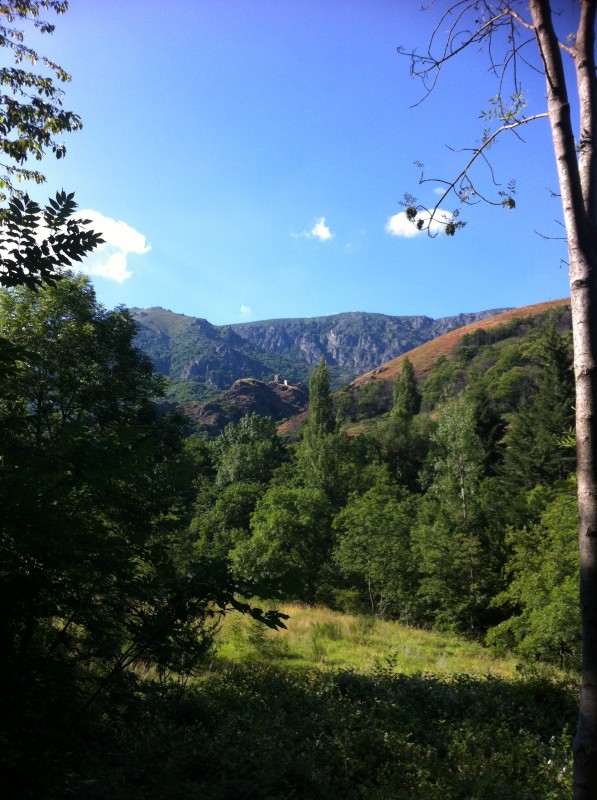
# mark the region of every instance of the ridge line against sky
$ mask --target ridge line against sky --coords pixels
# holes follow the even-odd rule
[[[74,79],[65,86],[65,107],[82,115],[84,130],[65,138],[69,154],[63,162],[43,161],[48,184],[29,193],[41,200],[61,187],[74,192],[83,212],[107,241],[85,264],[101,302],[108,306],[164,307],[218,324],[261,319],[322,316],[351,310],[437,318],[489,308],[515,307],[568,296],[565,243],[536,235],[560,237],[556,173],[547,123],[527,127],[524,143],[513,137],[492,149],[491,157],[500,181],[518,180],[516,211],[478,206],[466,210],[467,227],[455,236],[431,239],[407,221],[399,201],[408,190],[430,205],[437,198],[432,184],[418,186],[421,160],[425,177],[453,177],[463,157],[457,149],[477,144],[482,134],[481,112],[496,89],[478,56],[454,62],[429,100],[414,108],[423,88],[409,77],[409,61],[397,53],[398,45],[423,48],[439,9],[422,12],[418,1],[354,0],[259,0],[173,0],[166,9],[154,0],[104,1],[101,15],[89,0],[71,0],[68,14],[56,18],[56,33],[31,42],[67,69]],[[527,86],[530,109],[541,106],[546,92],[538,75]]]

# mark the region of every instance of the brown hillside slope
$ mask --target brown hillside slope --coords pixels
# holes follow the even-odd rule
[[[424,379],[431,371],[440,357],[449,355],[457,346],[463,336],[479,329],[488,330],[505,324],[514,319],[532,317],[546,312],[553,308],[570,305],[569,297],[557,300],[540,303],[507,311],[490,318],[479,321],[448,332],[386,363],[354,380],[351,385],[357,387],[375,380],[394,380],[400,373],[404,359],[408,357],[413,366],[417,379]]]
[[[542,314],[551,309],[570,305],[569,297],[540,303],[507,311],[497,315],[450,331],[384,364],[354,380],[350,386],[357,388],[375,380],[394,381],[400,373],[404,359],[408,357],[412,363],[418,382],[428,376],[441,356],[446,356],[455,350],[463,336],[479,329],[488,330],[505,324],[514,319],[522,319]],[[287,435],[296,432],[308,417],[308,410],[291,418],[278,427],[278,433]]]

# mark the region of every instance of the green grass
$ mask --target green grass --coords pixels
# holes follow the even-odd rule
[[[571,795],[571,741],[576,713],[577,687],[563,676],[517,673],[515,660],[494,660],[486,649],[456,637],[409,628],[365,616],[351,616],[324,609],[287,604],[288,630],[277,634],[239,614],[230,614],[220,630],[217,659],[198,676],[189,680],[139,680],[118,718],[106,718],[98,708],[91,736],[88,730],[66,762],[68,792],[43,795],[49,800],[67,796],[91,800],[165,800],[411,800],[567,800]]]
[[[392,622],[365,616],[353,616],[332,611],[326,608],[284,604],[280,609],[289,615],[286,631],[272,631],[249,619],[233,614],[226,619],[216,643],[215,665],[237,664],[251,662],[291,669],[314,668],[321,670],[348,670],[365,675],[380,669],[390,669],[395,672],[409,675],[431,673],[440,676],[460,674],[511,678],[519,672],[520,664],[513,658],[497,658],[479,644],[451,635],[411,628]]]
[[[305,800],[497,800],[564,800],[571,796],[571,745],[576,709],[576,683],[548,667],[524,671],[514,658],[497,658],[480,645],[455,636],[416,629],[366,616],[353,616],[318,607],[285,604],[279,609],[290,615],[287,631],[274,632],[239,615],[229,615],[219,633],[216,658],[209,669],[189,687],[201,701],[204,717],[210,719],[208,735],[192,748],[210,765],[209,798],[228,798],[226,782],[233,773],[237,796],[274,800],[290,797]],[[185,732],[185,743],[198,734]]]

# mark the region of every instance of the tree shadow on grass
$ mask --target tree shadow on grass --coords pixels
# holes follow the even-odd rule
[[[253,665],[206,675],[193,686],[148,687],[132,696],[118,714],[98,716],[72,752],[68,772],[46,796],[138,800],[225,800],[341,799],[394,800],[474,800],[557,800],[570,797],[570,736],[575,716],[576,693],[571,685],[532,678],[509,681],[493,677],[482,678],[393,675],[386,671],[369,677],[350,673],[287,672]]]

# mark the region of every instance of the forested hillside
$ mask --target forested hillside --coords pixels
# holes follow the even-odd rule
[[[5,290],[0,295],[3,394],[0,400],[0,485],[2,493],[2,767],[11,798],[159,798],[286,797],[431,797],[466,789],[490,797],[525,788],[527,798],[566,796],[572,696],[565,681],[536,675],[538,663],[575,672],[579,657],[576,526],[569,315],[566,307],[468,335],[422,379],[406,357],[396,378],[332,392],[324,359],[311,375],[309,419],[292,439],[282,438],[271,419],[249,412],[212,440],[195,432],[186,418],[156,405],[165,383],[134,343],[136,323],[127,310],[105,311],[86,278],[66,276],[51,286]],[[400,655],[385,644],[372,668],[329,675],[253,666],[251,653],[285,655],[284,645],[263,634],[294,622],[271,608],[293,601],[359,615],[351,625],[354,652],[378,620],[467,639],[486,649],[488,659],[509,651],[536,671],[528,679],[434,678],[400,675]],[[232,612],[251,618],[243,665],[228,669],[220,634],[221,620]],[[342,636],[336,625],[313,623],[312,655],[321,670],[322,640]],[[429,730],[429,716],[446,729],[440,737]],[[479,740],[486,754],[479,773]],[[551,698],[546,708],[534,698]]]
[[[132,314],[138,325],[135,343],[150,357],[158,372],[170,378],[168,397],[179,402],[214,400],[230,389],[235,380],[250,378],[270,383],[276,374],[293,385],[306,385],[310,375],[322,355],[326,357],[332,385],[337,387],[372,368],[454,328],[495,315],[498,311],[482,311],[434,320],[424,316],[394,317],[378,314],[353,313],[339,314],[327,317],[247,323],[225,326],[215,326],[205,320],[179,314],[160,308],[132,309]]]
[[[409,623],[457,631],[520,654],[574,668],[578,665],[580,637],[577,621],[574,468],[572,427],[574,406],[569,309],[560,305],[548,312],[465,335],[450,355],[441,357],[425,379],[418,380],[407,356],[395,381],[377,380],[331,394],[324,360],[311,378],[311,412],[294,445],[284,447],[269,422],[252,415],[229,427],[208,449],[214,477],[200,489],[191,529],[196,548],[205,556],[226,558],[237,578],[257,580],[262,594],[374,613]]]
[[[452,237],[467,221],[443,210],[443,199],[454,191],[461,206],[482,201],[468,173],[480,155],[497,185],[486,151],[497,135],[531,121],[516,77],[527,56],[515,27],[534,28],[548,80],[555,152],[567,167],[561,193],[580,202],[563,204],[570,246],[574,354],[569,305],[561,300],[496,316],[491,311],[440,319],[353,313],[222,327],[159,308],[110,310],[100,303],[89,277],[70,271],[88,255],[87,272],[121,284],[134,275],[129,258],[168,252],[174,287],[209,289],[208,264],[229,286],[252,259],[251,291],[262,298],[266,274],[275,303],[300,285],[292,262],[314,265],[299,281],[311,293],[325,270],[329,285],[318,300],[329,305],[347,271],[334,256],[357,254],[338,213],[287,237],[294,251],[285,250],[266,209],[279,199],[288,222],[298,183],[291,180],[284,137],[270,125],[277,156],[266,142],[263,109],[275,115],[275,84],[301,52],[317,68],[314,47],[277,36],[281,60],[264,62],[262,38],[248,35],[257,5],[237,8],[222,26],[207,16],[170,19],[167,37],[126,3],[110,33],[125,31],[124,48],[96,32],[99,15],[78,6],[94,33],[83,48],[83,25],[73,26],[84,64],[99,65],[92,47],[101,42],[106,88],[133,87],[125,111],[142,83],[127,84],[116,55],[136,51],[136,33],[176,47],[176,58],[147,60],[141,70],[154,98],[159,80],[185,112],[162,104],[165,132],[214,163],[196,163],[186,176],[161,164],[176,181],[170,188],[144,162],[144,146],[161,138],[135,135],[130,113],[126,139],[102,135],[88,152],[101,153],[106,140],[119,141],[127,162],[96,160],[85,191],[147,224],[154,214],[168,237],[160,247],[129,225],[92,209],[78,219],[73,192],[59,191],[42,207],[19,187],[46,180],[28,161],[66,154],[61,135],[79,130],[83,121],[61,104],[69,73],[27,43],[55,30],[44,14],[68,10],[63,0],[8,0],[0,5],[0,47],[5,47],[0,104],[0,525],[0,788],[8,800],[559,800],[572,795],[594,800],[596,781],[593,687],[590,552],[595,528],[582,483],[593,479],[594,394],[585,392],[592,368],[578,333],[589,319],[593,247],[594,194],[585,156],[593,151],[591,113],[595,3],[583,0],[578,36],[556,41],[550,3],[531,2],[532,26],[507,3],[456,5],[444,55],[410,53],[412,73],[425,76],[506,24],[506,58],[491,47],[490,65],[502,88],[508,68],[514,68],[512,108],[497,94],[484,116],[491,123],[472,159],[430,211],[410,195],[378,234],[404,235],[402,221],[434,236],[436,222]],[[349,80],[325,61],[325,75],[341,74],[349,104],[312,80],[298,103],[302,144],[330,168],[346,152],[354,197],[359,172],[354,147],[337,135],[343,112],[363,109]],[[579,146],[561,111],[565,80],[550,65],[559,47],[576,58],[583,120]],[[189,62],[179,32],[222,31],[237,48],[193,36]],[[198,41],[223,54],[222,69],[197,68]],[[91,92],[102,126],[109,126],[118,98]],[[252,64],[244,43],[254,45],[265,92],[246,91]],[[222,115],[225,148],[196,147]],[[364,5],[354,43],[378,41]],[[496,204],[514,210],[516,182],[509,181]],[[134,269],[147,285],[156,273],[160,298],[165,287],[163,270]],[[218,78],[226,115],[207,113]],[[328,38],[322,15],[316,24],[284,27]],[[361,211],[377,205],[368,167]],[[338,171],[327,202],[346,204]],[[238,228],[249,228],[262,253],[242,246]],[[352,48],[343,46],[367,92],[372,91]],[[335,98],[332,130],[317,109]],[[580,605],[584,622],[580,712],[577,717],[581,654]],[[102,173],[128,182],[106,192]],[[146,177],[170,199],[158,207]],[[390,150],[362,146],[363,128],[353,124],[362,153]],[[216,181],[221,157],[235,178]],[[263,206],[249,190],[253,182],[264,185]],[[296,173],[313,194],[303,158]],[[258,266],[268,249],[276,258],[263,273]],[[195,276],[177,270],[201,262]],[[134,208],[140,191],[151,206]],[[243,159],[233,140],[249,145]],[[365,286],[353,260],[359,294]],[[465,30],[467,10],[477,31]],[[291,105],[277,119],[292,121]],[[230,203],[231,185],[243,200]]]

